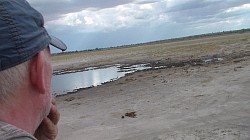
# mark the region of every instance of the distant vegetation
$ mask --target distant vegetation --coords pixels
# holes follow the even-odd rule
[[[154,41],[150,42],[134,44],[126,45],[117,46],[113,47],[105,48],[99,48],[86,50],[78,51],[72,51],[57,53],[51,55],[58,55],[74,53],[89,51],[93,51],[107,49],[115,48],[128,47],[133,47],[141,45],[150,45],[155,44],[166,43],[178,41],[189,40],[201,38],[206,37],[214,37],[223,35],[227,35],[237,33],[243,33],[250,32],[250,27],[249,29],[245,29],[229,31],[226,31],[214,33],[203,34],[190,36],[178,38],[167,39]]]

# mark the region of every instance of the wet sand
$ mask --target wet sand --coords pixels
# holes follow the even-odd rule
[[[152,54],[141,53],[134,51],[130,53],[138,53],[134,56],[128,53],[124,53],[124,58],[120,54],[121,61],[115,57],[108,56],[111,61],[106,61],[106,56],[101,59],[100,54],[99,57],[103,62],[98,61],[97,65],[101,66],[113,62],[118,63],[138,63],[146,61],[156,65],[183,62],[189,62],[189,60],[207,58],[211,56],[219,56],[226,59],[222,62],[204,63],[195,65],[185,64],[184,66],[152,70],[142,71],[130,74],[116,81],[92,88],[80,90],[76,93],[58,97],[56,98],[61,115],[61,119],[59,123],[59,133],[58,140],[78,140],[82,139],[95,140],[176,140],[184,139],[185,140],[206,139],[219,140],[223,139],[228,140],[245,140],[250,139],[250,75],[250,57],[248,53],[250,48],[250,39],[243,43],[236,42],[226,46],[212,50],[198,50],[193,53],[189,52],[175,53],[167,57],[152,50]],[[79,63],[72,63],[75,58],[68,60],[75,69],[80,67]],[[65,69],[69,65],[56,65],[55,61],[54,66],[58,68]],[[90,66],[88,65],[83,66],[81,63],[81,67]],[[239,46],[236,50],[234,46]],[[85,63],[90,63],[93,61],[89,61]]]

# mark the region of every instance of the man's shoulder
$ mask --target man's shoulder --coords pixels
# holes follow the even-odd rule
[[[37,140],[34,137],[27,132],[14,126],[10,124],[5,123],[0,121],[0,140]]]

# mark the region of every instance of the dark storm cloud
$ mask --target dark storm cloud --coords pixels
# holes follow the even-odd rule
[[[43,14],[46,20],[53,20],[59,17],[64,14],[75,12],[78,12],[87,8],[93,8],[100,9],[112,7],[132,2],[133,0],[90,0],[47,0],[35,1],[37,0],[28,0],[33,7],[34,7]]]
[[[234,14],[228,14],[224,13],[227,9],[240,6],[246,4],[250,3],[250,1],[248,0],[233,0],[235,1],[229,0],[209,1],[192,0],[187,2],[176,5],[166,10],[166,13],[170,15],[171,19],[175,22],[180,23],[188,23],[197,22],[201,20],[222,20],[226,18],[230,18],[231,17],[236,15]]]

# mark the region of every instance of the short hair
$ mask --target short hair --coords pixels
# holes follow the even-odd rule
[[[2,71],[0,71],[0,104],[3,103],[8,103],[10,98],[16,96],[14,95],[19,93],[15,93],[16,91],[15,92],[16,87],[19,87],[21,83],[23,83],[26,77],[27,79],[28,75],[28,68],[30,60],[27,61],[18,65]]]

